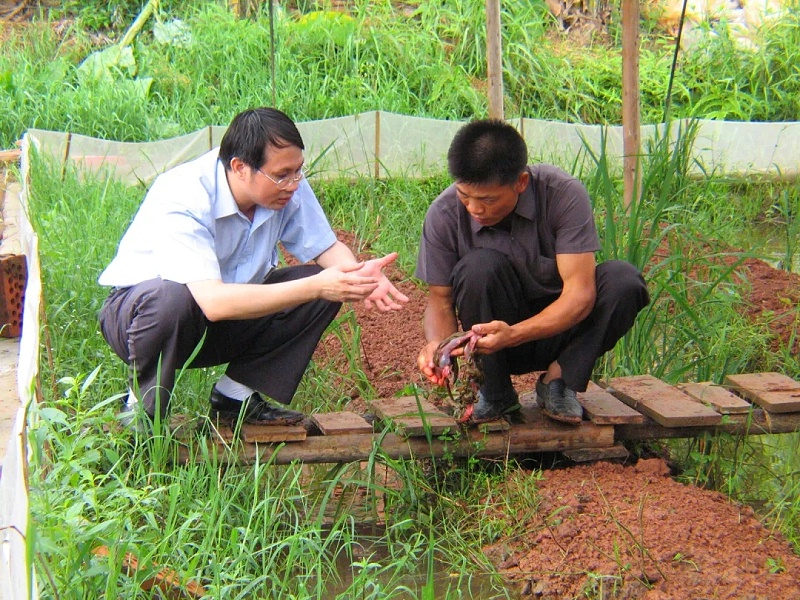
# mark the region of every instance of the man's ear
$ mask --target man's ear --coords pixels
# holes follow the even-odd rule
[[[515,193],[520,194],[527,188],[529,183],[530,177],[529,171],[526,169],[520,174],[518,179],[514,185],[514,189]]]
[[[249,175],[251,170],[249,166],[241,159],[237,157],[233,157],[230,162],[231,171],[237,178],[241,180],[245,180]]]

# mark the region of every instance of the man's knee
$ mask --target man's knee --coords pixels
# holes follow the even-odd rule
[[[272,270],[267,276],[264,281],[265,284],[279,283],[285,281],[295,280],[315,275],[323,271],[322,267],[316,264],[306,264],[280,268]]]
[[[176,282],[165,280],[157,280],[147,291],[141,299],[140,309],[152,314],[163,315],[166,321],[179,322],[186,320],[192,320],[201,317],[202,313],[187,286]]]
[[[629,262],[617,260],[609,260],[598,265],[597,272],[598,300],[601,296],[615,303],[621,301],[634,304],[638,311],[649,303],[649,295],[646,284],[640,271]]]

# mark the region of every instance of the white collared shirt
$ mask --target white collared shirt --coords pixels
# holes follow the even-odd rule
[[[239,210],[228,186],[224,167],[218,159],[218,147],[192,161],[173,168],[156,179],[120,243],[116,256],[100,276],[99,285],[126,287],[151,279],[160,278],[181,283],[216,279],[228,283],[262,283],[270,270],[278,264],[278,241],[301,262],[312,260],[334,244],[336,237],[310,185],[303,179],[288,204],[278,211],[257,205],[252,223]]]

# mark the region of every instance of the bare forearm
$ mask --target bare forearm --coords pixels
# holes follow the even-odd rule
[[[338,265],[343,265],[358,262],[350,248],[342,242],[337,240],[334,244],[315,259],[315,262],[320,265],[323,269]]]
[[[217,281],[202,281],[188,284],[190,290],[209,321],[217,321],[259,318],[316,299],[320,297],[320,289],[313,277],[299,279],[266,285],[252,284],[227,284]]]
[[[426,343],[419,352],[417,360],[418,366],[424,375],[433,383],[443,385],[443,380],[440,374],[437,374],[434,368],[433,359],[435,349],[439,343],[457,330],[458,325],[452,300],[450,289],[442,286],[438,287],[432,286],[429,291],[428,298],[423,318],[423,327]]]
[[[427,342],[438,342],[444,339],[453,333],[458,330],[458,324],[452,303],[445,300],[430,297],[424,312],[423,321],[423,331]]]
[[[590,314],[596,300],[595,261],[593,253],[584,253],[580,254],[556,254],[556,261],[563,283],[562,291],[558,299],[539,313],[511,327],[509,345],[517,345],[531,341],[548,338],[564,332],[582,321]]]

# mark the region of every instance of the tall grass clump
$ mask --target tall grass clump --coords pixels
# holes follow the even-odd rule
[[[89,39],[81,32],[69,29],[70,44],[47,23],[35,23],[23,29],[4,44],[4,51],[0,56],[0,145],[8,149],[29,128],[76,132],[108,139],[129,140],[144,140],[159,133],[150,127],[154,124],[147,95],[124,85],[116,86],[101,82],[79,80],[76,68],[83,56],[91,50]]]
[[[723,383],[727,374],[776,370],[797,377],[799,361],[787,351],[776,353],[771,348],[776,343],[765,323],[755,323],[741,311],[748,286],[744,260],[764,256],[764,248],[758,244],[729,247],[726,240],[741,239],[774,197],[787,198],[793,194],[795,183],[749,185],[691,173],[692,162],[689,154],[695,129],[692,123],[687,129],[653,139],[641,164],[642,194],[628,209],[622,205],[619,184],[603,154],[594,157],[595,171],[585,174],[599,216],[598,225],[603,237],[602,257],[628,260],[643,270],[652,301],[638,316],[633,329],[600,362],[595,374],[601,378],[648,373],[669,382],[704,381]],[[794,452],[800,440],[800,433],[743,437],[726,434],[669,442],[670,454],[681,467],[683,479],[721,490],[733,498],[759,506],[763,514],[797,546],[800,506],[796,494],[800,479]],[[770,186],[778,187],[769,194],[762,193]]]
[[[596,206],[603,247],[601,254],[604,259],[617,258],[629,261],[642,270],[650,291],[651,301],[638,317],[633,328],[601,362],[600,375],[649,373],[670,382],[720,380],[728,373],[747,371],[762,353],[766,332],[759,333],[741,313],[738,270],[745,256],[739,249],[730,249],[719,243],[708,226],[708,217],[694,204],[694,198],[703,195],[708,179],[690,176],[690,152],[695,129],[691,124],[688,129],[653,139],[641,165],[641,198],[624,208],[619,183],[603,153],[594,157],[594,171],[584,175]]]
[[[797,95],[800,79],[796,66],[800,57],[800,9],[795,2],[780,18],[765,22],[759,29],[750,48],[742,48],[742,44],[732,36],[732,29],[726,28],[718,35],[705,35],[698,46],[682,61],[679,98],[690,110],[690,114],[699,118],[721,119],[737,121],[796,121],[800,112],[800,102]]]
[[[335,227],[345,228],[355,234],[357,251],[369,251],[375,254],[386,254],[395,251],[399,253],[397,264],[407,275],[414,272],[424,216],[430,204],[452,181],[447,175],[440,175],[422,179],[400,177],[382,181],[367,177],[322,181],[314,186],[325,210]]]

